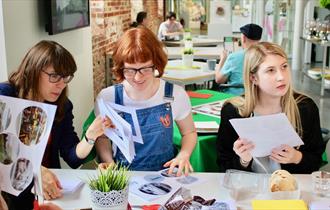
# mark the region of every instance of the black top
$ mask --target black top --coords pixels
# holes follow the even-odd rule
[[[298,164],[281,164],[281,168],[290,172],[291,173],[311,173],[318,170],[321,165],[322,159],[322,155],[325,149],[325,144],[323,143],[320,125],[319,113],[318,108],[311,98],[305,97],[298,105],[302,125],[303,133],[302,139],[305,144],[300,146],[298,150],[302,153],[302,161]],[[229,121],[231,119],[243,117],[239,115],[238,109],[230,103],[226,103],[221,110],[221,122],[217,137],[217,155],[218,157],[217,162],[220,168],[220,171],[223,172],[228,169],[234,169],[251,171],[252,160],[247,168],[244,168],[240,163],[239,157],[233,150],[233,144],[238,139],[238,135]]]

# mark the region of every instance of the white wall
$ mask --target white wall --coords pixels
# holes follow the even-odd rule
[[[2,3],[3,9],[4,29],[8,70],[8,75],[17,67],[28,49],[41,40],[52,40],[58,42],[71,52],[75,59],[78,69],[73,80],[69,85],[69,97],[73,103],[74,107],[74,125],[79,136],[80,136],[83,122],[86,119],[94,104],[93,97],[93,83],[91,29],[92,28],[88,27],[59,34],[50,36],[45,31],[45,11],[42,5],[44,1],[32,0],[4,0]],[[3,71],[1,69],[1,76]]]
[[[3,20],[3,19],[2,0],[0,0],[0,67],[0,82],[6,81],[8,77],[7,72],[6,54],[5,49],[5,39],[4,35]]]

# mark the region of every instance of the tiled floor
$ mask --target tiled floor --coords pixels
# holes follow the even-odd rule
[[[302,92],[306,94],[312,98],[318,106],[320,115],[321,127],[325,128],[330,129],[330,91],[329,89],[325,89],[325,93],[323,97],[320,96],[321,84],[321,82],[319,81],[314,80],[305,76],[304,75],[303,83],[301,79],[302,77],[302,72],[300,71],[293,71],[293,76],[294,88],[298,91]],[[329,159],[330,159],[330,142],[328,142],[327,149],[326,148]],[[324,170],[330,171],[330,163],[327,164],[327,165],[322,168]]]

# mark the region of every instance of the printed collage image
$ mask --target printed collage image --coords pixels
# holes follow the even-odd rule
[[[47,117],[46,113],[40,108],[35,106],[25,107],[18,115],[16,123],[15,122],[11,122],[12,118],[11,111],[8,105],[4,102],[0,100],[0,163],[10,168],[10,179],[11,185],[14,189],[18,191],[22,191],[31,183],[33,176],[33,169],[31,160],[24,157],[20,157],[20,152],[22,149],[23,144],[27,146],[32,146],[38,144],[45,128]],[[11,123],[17,124],[15,129],[18,133],[9,132],[8,129]]]

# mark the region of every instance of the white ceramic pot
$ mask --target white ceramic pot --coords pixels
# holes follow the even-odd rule
[[[106,209],[113,210],[125,210],[127,209],[128,201],[128,187],[125,188],[125,189],[117,191],[103,192],[96,190],[91,190],[91,197],[93,205],[92,208],[94,210],[102,210]]]
[[[187,49],[193,48],[193,43],[194,42],[185,40],[184,43],[184,48]]]
[[[188,67],[192,67],[193,63],[193,54],[183,54],[182,57],[182,63],[183,61],[182,65]]]

